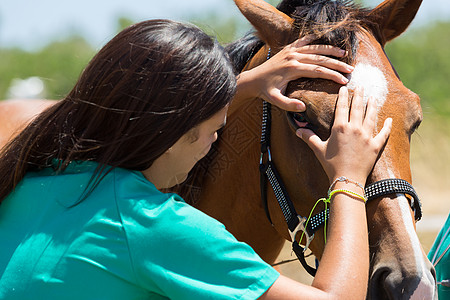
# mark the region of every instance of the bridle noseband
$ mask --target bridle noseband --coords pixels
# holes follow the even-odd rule
[[[310,275],[315,276],[318,263],[316,259],[316,268],[309,266],[306,261],[305,257],[305,253],[314,237],[315,232],[319,229],[324,226],[325,220],[328,219],[329,209],[321,212],[311,217],[308,222],[306,217],[299,216],[296,211],[272,159],[270,148],[271,120],[271,104],[263,100],[260,167],[260,180],[261,196],[264,209],[269,222],[273,225],[268,207],[267,188],[267,181],[269,181],[287,224],[292,243],[293,250],[302,265]],[[386,179],[375,182],[365,187],[365,195],[367,199],[367,203],[377,198],[393,194],[405,194],[411,196],[412,200],[411,206],[414,212],[416,221],[420,220],[422,216],[421,203],[417,194],[411,184],[404,180],[395,178],[393,179]],[[303,233],[306,239],[304,248],[295,240],[298,233]],[[270,58],[270,48],[267,57]]]

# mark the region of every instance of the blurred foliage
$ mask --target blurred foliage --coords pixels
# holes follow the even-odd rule
[[[234,40],[245,32],[251,29],[250,25],[244,18],[240,18],[232,16],[225,19],[215,13],[211,13],[204,16],[195,16],[191,17],[191,22],[196,25],[209,35],[216,38],[221,44],[225,44],[229,43]]]
[[[135,22],[135,21],[129,18],[125,17],[121,17],[118,19],[117,26],[117,33],[121,31],[127,27],[134,24]]]
[[[406,86],[415,92],[421,97],[423,109],[425,113],[436,113],[445,116],[450,117],[450,87],[449,83],[450,73],[450,58],[449,54],[450,44],[450,22],[440,22],[427,25],[429,26],[412,29],[399,38],[387,44],[386,51],[392,63],[395,67],[401,79]]]
[[[47,97],[51,99],[59,99],[66,95],[73,87],[81,72],[93,55],[95,50],[81,37],[77,36],[73,36],[64,40],[51,43],[41,50],[33,52],[29,52],[19,49],[0,49],[0,88],[0,98],[6,98],[7,90],[11,83],[12,79],[17,78],[24,79],[33,76],[39,76],[45,83]]]
[[[386,49],[387,53],[405,85],[412,90],[420,95],[425,113],[437,113],[443,116],[450,117],[450,85],[446,82],[450,76],[450,57],[447,52],[450,47],[450,23],[433,23],[429,25],[409,30],[403,35],[387,45]],[[94,54],[94,49],[82,37],[73,36],[64,40],[53,42],[44,48],[34,52],[29,52],[19,49],[0,49],[0,99],[4,98],[13,78],[25,78],[37,75],[45,81],[47,98],[54,99],[60,99],[69,92],[83,69]],[[191,16],[191,22],[196,24],[212,36],[216,36],[219,41],[224,44],[234,40],[252,28],[242,16],[233,16],[226,18],[213,13],[200,16]],[[119,18],[117,24],[117,32],[133,23],[133,20],[126,18]]]
[[[211,12],[209,13],[204,13],[201,15],[191,15],[189,19],[191,22],[199,27],[209,35],[216,38],[221,44],[226,44],[231,42],[242,36],[246,33],[253,29],[252,27],[245,17],[239,14],[238,15],[228,14],[229,16],[224,18],[224,16],[220,15],[216,12]],[[281,0],[264,0],[274,6],[278,6],[277,5]],[[233,0],[229,0],[227,1],[233,2]],[[237,7],[235,11],[238,11]]]

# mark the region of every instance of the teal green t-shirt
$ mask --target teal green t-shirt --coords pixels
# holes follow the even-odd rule
[[[447,283],[450,281],[450,249],[448,249],[450,244],[450,213],[447,220],[437,237],[428,255],[428,257],[433,264],[435,264],[436,276],[437,282],[441,282],[443,284],[438,284],[438,296],[440,300],[446,299],[450,299],[450,288]],[[445,252],[446,248],[448,250]],[[445,280],[447,285],[445,285]]]
[[[103,178],[95,189],[80,203],[80,198],[98,164],[91,162],[78,163],[74,162],[61,174],[56,175],[51,168],[38,172],[29,172],[16,188],[0,205],[0,299],[158,299],[162,298],[179,299],[257,299],[272,285],[280,274],[264,262],[247,244],[239,242],[219,222],[187,204],[178,195],[162,193],[139,172],[116,168]]]

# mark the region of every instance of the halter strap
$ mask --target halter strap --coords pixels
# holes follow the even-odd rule
[[[261,197],[264,209],[269,222],[273,225],[268,207],[267,186],[267,181],[269,181],[273,191],[284,217],[287,224],[292,243],[292,248],[300,262],[307,272],[314,277],[318,263],[316,260],[316,269],[308,265],[305,258],[305,253],[314,237],[315,232],[325,224],[325,219],[328,218],[329,210],[321,212],[315,215],[307,222],[307,218],[299,215],[296,211],[283,182],[272,160],[270,149],[271,117],[271,104],[263,100],[263,108],[262,125],[261,140],[260,175],[260,179]],[[301,246],[296,240],[296,235],[302,231],[305,238],[305,247]]]
[[[301,216],[297,213],[293,204],[287,192],[284,184],[272,160],[270,149],[271,117],[271,104],[263,100],[263,108],[262,125],[261,140],[260,175],[260,181],[261,197],[264,209],[269,222],[273,225],[268,207],[267,186],[267,181],[269,181],[273,191],[287,224],[292,243],[293,250],[302,265],[308,273],[314,276],[316,271],[307,264],[304,253],[308,248],[314,237],[315,232],[324,225],[326,216],[328,217],[329,210],[321,212],[315,215],[307,222],[307,218]],[[306,240],[304,249],[296,240],[296,237],[299,232],[303,232]]]
[[[413,201],[410,207],[413,209],[416,221],[420,220],[422,216],[422,212],[421,203],[419,198],[416,192],[410,183],[402,179],[392,178],[394,179],[386,179],[375,182],[366,186],[365,191],[366,196],[369,202],[370,201],[380,197],[392,194],[406,194],[412,197]]]

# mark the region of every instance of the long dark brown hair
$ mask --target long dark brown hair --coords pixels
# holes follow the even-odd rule
[[[95,161],[99,163],[96,175],[98,179],[107,166],[124,168],[141,171],[150,167],[153,162],[189,130],[212,116],[227,105],[234,95],[236,86],[235,75],[227,56],[219,44],[193,25],[166,20],[150,20],[133,25],[122,31],[101,49],[84,70],[74,88],[64,99],[41,114],[2,150],[0,161],[0,202],[10,193],[27,172],[49,167],[57,160],[57,170],[64,170],[71,161]]]

